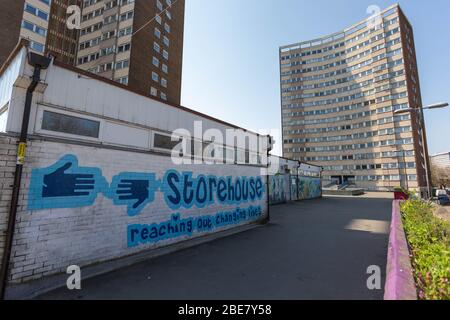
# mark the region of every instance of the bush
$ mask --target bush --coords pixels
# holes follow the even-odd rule
[[[404,226],[406,234],[412,253],[412,262],[414,275],[418,289],[420,299],[433,300],[450,300],[450,223],[441,220],[433,215],[433,209],[431,205],[418,199],[412,199],[402,203],[401,208]]]

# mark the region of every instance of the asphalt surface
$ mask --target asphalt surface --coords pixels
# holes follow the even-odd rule
[[[73,291],[63,288],[45,294],[38,299],[177,299],[181,300],[212,299],[360,299],[382,299],[383,292],[391,210],[391,199],[344,198],[326,198],[276,206],[271,207],[271,222],[264,226],[171,254],[146,261],[142,263],[82,281],[82,291]],[[381,290],[368,290],[366,283],[368,276],[366,269],[373,264],[381,267]]]

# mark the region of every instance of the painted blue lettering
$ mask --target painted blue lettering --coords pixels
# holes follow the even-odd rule
[[[181,201],[181,195],[177,187],[177,185],[180,181],[179,175],[176,172],[172,171],[167,173],[166,178],[167,183],[170,189],[173,193],[173,195],[166,195],[166,197],[170,202],[172,204],[175,206],[179,206],[179,205]]]
[[[253,201],[254,200],[256,196],[256,192],[255,181],[253,177],[252,177],[249,179],[250,183],[249,181],[250,187],[250,199]]]
[[[263,195],[264,191],[263,188],[263,184],[261,178],[262,177],[257,177],[256,180],[256,194],[259,200],[260,199],[261,199]]]
[[[156,179],[156,175],[152,173],[124,172],[114,176],[110,185],[102,175],[100,169],[96,168],[79,167],[77,158],[73,155],[67,155],[50,167],[41,169],[33,169],[29,190],[29,210],[39,210],[51,208],[69,208],[93,205],[98,193],[102,193],[116,205],[126,205],[128,209],[128,216],[134,216],[140,214],[148,204],[154,201],[156,192],[160,190],[163,194],[166,204],[173,210],[195,206],[200,208],[216,203],[231,205],[261,199],[265,191],[261,177],[222,177],[198,175],[195,179],[192,172],[185,172],[181,173],[175,170],[168,170],[161,181]]]
[[[214,191],[216,190],[217,184],[217,178],[214,176],[210,176],[208,177],[209,185],[209,202],[212,203],[214,202]]]
[[[229,202],[234,202],[235,200],[235,191],[234,186],[232,182],[232,177],[227,177],[228,193],[227,197]]]
[[[243,201],[248,201],[249,199],[249,185],[246,177],[243,177],[242,180],[242,197]]]
[[[241,201],[242,197],[242,188],[241,179],[239,178],[237,178],[235,182],[235,199],[237,202]]]
[[[226,190],[227,190],[227,186],[226,181],[222,178],[220,178],[218,184],[218,192],[217,190],[218,200],[222,203],[224,203],[226,201],[227,197]]]
[[[192,174],[188,173],[184,173],[184,182],[183,199],[185,207],[189,208],[192,206],[194,198],[194,192],[192,189],[193,183],[190,178]]]
[[[207,201],[208,196],[207,185],[206,180],[204,176],[199,176],[197,180],[196,193],[196,201],[198,205],[198,207],[203,207],[205,204],[206,199]],[[211,189],[210,192],[211,194]]]

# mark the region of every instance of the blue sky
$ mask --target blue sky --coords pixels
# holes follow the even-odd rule
[[[184,63],[183,72],[182,105],[249,129],[281,129],[280,94],[278,52],[279,46],[312,39],[339,31],[369,16],[366,12],[369,5],[376,5],[384,9],[397,1],[367,0],[206,0],[186,0]],[[421,1],[417,0],[406,0],[399,3],[414,28],[422,95],[424,105],[441,101],[450,102],[450,1],[446,0]],[[432,110],[425,113],[430,153],[450,151],[450,108],[440,110]],[[277,144],[277,152],[281,152],[281,145]]]

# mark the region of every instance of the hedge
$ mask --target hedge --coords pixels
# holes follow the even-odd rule
[[[407,238],[411,250],[413,271],[418,291],[419,299],[426,300],[450,300],[450,223],[442,220],[434,216],[431,204],[418,199],[411,199],[401,204],[402,217]]]

